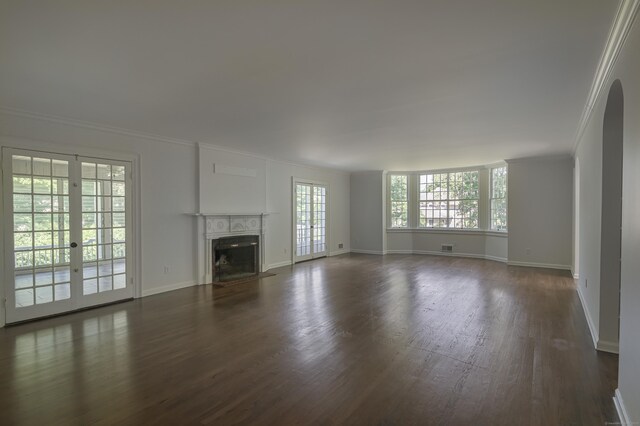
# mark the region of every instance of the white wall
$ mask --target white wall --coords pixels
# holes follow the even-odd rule
[[[292,258],[292,184],[293,178],[326,184],[329,192],[329,229],[328,242],[329,256],[350,251],[350,188],[349,173],[325,168],[310,167],[272,160],[247,154],[232,152],[201,144],[199,162],[200,213],[254,213],[267,212],[267,228],[265,236],[265,263],[268,268],[291,264]],[[218,169],[214,174],[214,163]]]
[[[387,230],[387,253],[441,254],[441,244],[453,244],[453,255],[457,256],[483,258],[507,262],[507,234],[501,235],[494,233],[481,231],[477,232],[429,230]]]
[[[510,264],[557,268],[570,270],[572,263],[572,226],[573,204],[573,161],[570,156],[564,157],[549,157],[508,160],[508,227],[509,231],[508,248],[508,260]]]
[[[328,185],[329,197],[329,224],[330,230],[328,242],[329,256],[350,252],[350,182],[349,173],[330,169],[303,166],[294,164],[267,160],[267,211],[274,212],[268,219],[266,265],[282,265],[291,261],[292,238],[292,178],[323,183]]]
[[[97,152],[110,152],[139,158],[140,169],[141,219],[141,295],[151,294],[196,284],[197,219],[192,213],[267,211],[272,212],[268,219],[266,262],[270,267],[291,263],[292,231],[292,177],[326,183],[329,187],[329,207],[330,215],[329,254],[333,255],[348,252],[350,248],[350,175],[346,172],[295,165],[203,146],[199,150],[195,144],[174,142],[71,122],[55,121],[38,117],[1,112],[0,117],[0,140],[2,145],[19,148],[36,147],[53,151],[58,150],[90,155]],[[227,173],[213,173],[213,164],[223,165]],[[238,176],[232,173],[249,174],[254,172],[256,177]],[[4,312],[0,310],[0,321],[4,322]]]
[[[196,227],[194,218],[186,214],[196,212],[196,169],[197,165],[196,148],[192,145],[169,143],[148,138],[37,118],[0,112],[0,136],[2,145],[18,148],[39,147],[53,151],[69,149],[80,154],[103,152],[138,156],[140,164],[141,222],[141,289],[143,295],[195,284],[195,247],[193,243]],[[163,273],[166,265],[169,273]],[[4,320],[4,312],[0,316]]]
[[[375,254],[383,254],[385,250],[383,233],[385,229],[384,200],[384,183],[385,175],[383,171],[365,171],[351,173],[350,181],[351,185],[351,245],[352,251]]]
[[[594,338],[598,338],[598,323],[600,304],[600,233],[602,177],[602,142],[604,114],[609,88],[617,78],[621,81],[624,94],[624,151],[623,174],[622,243],[622,255],[618,395],[630,422],[640,422],[640,326],[640,261],[640,184],[640,98],[640,25],[637,18],[614,67],[597,100],[589,122],[578,147],[576,154],[580,162],[580,216],[580,293],[596,331]]]
[[[207,145],[199,144],[199,203],[200,213],[229,213],[266,212],[267,183],[266,174],[267,161],[262,158],[220,150]]]

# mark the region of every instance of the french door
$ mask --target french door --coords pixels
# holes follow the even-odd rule
[[[117,301],[133,297],[132,266],[129,245],[131,238],[131,163],[127,162],[59,154],[3,148],[3,175],[5,247],[4,278],[6,301],[6,322],[11,323]]]
[[[298,262],[328,255],[327,254],[327,187],[323,185],[311,183],[294,182],[295,216],[295,248],[294,261]]]

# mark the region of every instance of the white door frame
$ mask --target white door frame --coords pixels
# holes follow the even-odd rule
[[[0,136],[0,164],[2,164],[2,148],[22,149],[52,154],[76,155],[98,159],[126,161],[131,163],[131,209],[132,225],[131,258],[134,294],[134,298],[142,298],[141,236],[141,195],[140,172],[140,155],[135,153],[108,150],[39,141],[29,139]],[[5,285],[0,285],[0,326],[5,325],[6,315],[4,301],[6,300]],[[6,256],[4,252],[5,241],[4,226],[0,226],[0,264],[5,271]],[[0,197],[0,223],[4,223],[4,197]],[[0,173],[0,180],[4,173]]]
[[[330,253],[330,199],[331,193],[330,184],[326,182],[294,177],[293,175],[291,192],[292,196],[291,206],[292,216],[292,223],[291,228],[292,232],[291,245],[291,263],[296,264],[296,255],[297,217],[296,201],[297,197],[296,188],[298,184],[306,184],[325,187],[326,192],[325,201],[325,240],[326,248],[325,253],[321,256],[313,256],[313,253],[307,260],[313,259],[317,257],[328,257]]]

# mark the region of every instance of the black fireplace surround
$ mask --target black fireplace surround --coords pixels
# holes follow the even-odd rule
[[[224,282],[236,280],[260,274],[259,273],[259,236],[255,235],[250,235],[246,236],[230,236],[212,240],[213,265],[212,269],[213,282]]]

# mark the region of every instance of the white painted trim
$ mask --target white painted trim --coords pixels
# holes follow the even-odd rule
[[[597,68],[586,102],[583,112],[574,136],[574,144],[572,152],[575,154],[583,134],[589,121],[596,103],[603,89],[605,84],[608,80],[636,17],[640,0],[622,0],[616,14]]]
[[[148,289],[142,289],[142,297],[145,297],[166,292],[194,286],[198,285],[196,281],[188,281],[176,283],[154,288]]]
[[[348,249],[340,249],[338,250],[329,252],[328,256],[331,257],[346,254],[350,253],[350,250]]]
[[[7,136],[2,135],[0,139],[0,148],[35,151],[44,153],[86,157],[111,161],[130,162],[131,196],[132,239],[131,244],[131,263],[133,267],[133,298],[142,297],[142,226],[141,221],[142,209],[141,186],[141,166],[140,154],[134,152],[78,146],[62,143]],[[0,310],[0,328],[6,324],[6,308],[4,304]],[[0,300],[4,300],[4,285],[0,285]],[[3,254],[4,246],[4,239],[0,239],[0,254]],[[4,268],[4,255],[0,264]],[[4,210],[0,210],[0,217],[4,215]],[[0,106],[0,113],[4,112],[4,108]],[[4,207],[0,201],[0,209]],[[1,182],[3,173],[0,173]],[[0,237],[4,236],[0,232]]]
[[[314,164],[298,163],[260,155],[254,153],[221,146],[206,142],[201,142],[169,137],[106,125],[48,114],[37,113],[20,109],[0,105],[0,114],[26,118],[34,120],[45,121],[57,124],[81,128],[108,133],[119,134],[125,136],[157,141],[170,144],[193,147],[200,145],[206,148],[214,149],[226,152],[231,153],[249,156],[254,158],[316,170],[330,170],[348,175],[351,171],[344,169],[340,169],[327,166],[321,166]]]
[[[567,160],[572,159],[572,154],[560,154],[542,155],[538,156],[528,157],[522,157],[510,159],[505,160],[507,164],[518,163],[532,162],[547,161],[563,161]]]
[[[77,127],[103,132],[119,134],[125,136],[151,140],[186,146],[195,146],[196,142],[181,139],[164,137],[159,135],[120,128],[112,126],[102,125],[97,123],[69,118],[46,114],[36,113],[24,110],[4,106],[0,106],[0,113],[14,116],[27,118],[36,120]]]
[[[581,288],[579,284],[577,287],[577,292],[584,312],[587,323],[589,328],[593,343],[595,349],[597,349],[598,344],[599,336],[597,329],[594,324],[584,296]]]
[[[383,251],[371,250],[357,249],[353,249],[352,247],[351,252],[354,253],[364,254],[379,255],[383,255],[386,253]]]
[[[577,280],[579,280],[579,274],[574,273],[572,274],[574,279]]]
[[[507,263],[508,259],[503,257],[494,256],[490,255],[484,255],[484,259],[488,260],[499,261],[497,262]]]
[[[601,340],[598,340],[596,348],[599,351],[611,353],[615,354],[619,354],[619,343],[617,342],[613,342]]]
[[[508,266],[518,266],[531,267],[540,268],[557,269],[571,271],[571,265],[553,264],[530,262],[512,261],[508,261]]]
[[[292,175],[291,198],[291,249],[292,263],[295,263],[327,256],[330,256],[331,238],[330,239],[332,221],[331,218],[331,197],[332,191],[330,182],[301,178]],[[316,187],[323,187],[325,190],[325,250],[323,254],[316,256],[315,252],[304,256],[298,257],[296,244],[297,232],[297,213],[296,209],[297,199],[297,184],[306,185],[311,185],[312,189],[312,198]],[[312,210],[315,219],[315,213],[312,200]],[[313,244],[311,244],[311,250],[313,250]]]
[[[288,266],[292,265],[291,259],[286,261],[278,262],[271,264],[267,265],[265,270],[268,271],[272,269],[278,268],[281,267]]]
[[[613,399],[616,410],[621,422],[622,426],[630,426],[634,424],[631,419],[629,415],[625,405],[619,387],[615,391]]]

